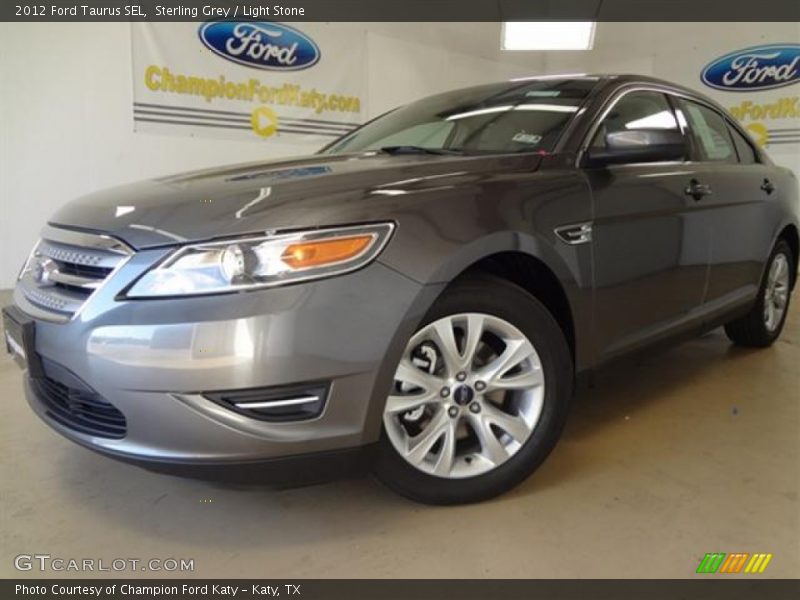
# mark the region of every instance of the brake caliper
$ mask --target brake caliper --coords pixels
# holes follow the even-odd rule
[[[438,356],[438,352],[434,344],[426,341],[419,345],[412,354],[411,359],[412,364],[421,370],[425,371],[430,374],[434,374],[437,368]],[[403,414],[403,419],[407,422],[414,423],[420,420],[425,412],[425,405],[420,406]],[[404,392],[410,391],[414,386],[405,382],[401,382],[401,390]]]

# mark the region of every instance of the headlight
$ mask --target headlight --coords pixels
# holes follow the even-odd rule
[[[275,286],[342,274],[361,268],[376,258],[386,244],[394,228],[392,223],[378,224],[244,238],[190,245],[179,248],[164,261],[148,271],[137,280],[125,295],[129,298],[138,298],[205,294],[246,290]]]

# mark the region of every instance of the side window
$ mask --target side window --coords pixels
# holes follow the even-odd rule
[[[737,153],[739,158],[739,162],[743,164],[753,164],[759,162],[755,151],[751,142],[744,137],[737,129],[729,125],[729,130],[734,142]]]
[[[737,155],[726,123],[723,117],[713,110],[695,102],[681,99],[680,105],[687,120],[694,143],[700,154],[700,159],[705,161],[726,162],[737,162]]]
[[[606,134],[621,131],[641,129],[665,129],[679,131],[678,124],[671,108],[664,95],[657,92],[632,92],[622,97],[613,107],[600,124],[591,144],[592,148],[606,148]]]

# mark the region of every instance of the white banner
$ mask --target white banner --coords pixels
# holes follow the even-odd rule
[[[276,145],[307,146],[315,149],[352,129],[364,120],[366,35],[363,29],[318,23],[288,24],[269,22],[210,21],[203,23],[132,23],[133,99],[134,131],[258,141]]]

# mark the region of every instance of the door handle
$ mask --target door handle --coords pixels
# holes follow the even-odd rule
[[[768,194],[770,194],[776,190],[776,187],[769,179],[765,178],[760,188],[762,190]]]
[[[685,194],[692,197],[696,201],[701,200],[704,196],[712,194],[712,189],[710,185],[706,184],[701,184],[697,179],[691,179],[685,190]]]

